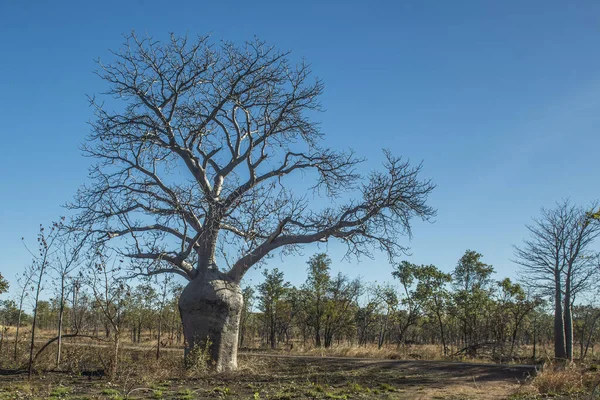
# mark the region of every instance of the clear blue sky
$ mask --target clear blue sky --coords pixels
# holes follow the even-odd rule
[[[77,150],[88,130],[86,122],[92,117],[84,95],[103,91],[103,83],[92,74],[95,58],[111,58],[108,50],[120,48],[123,34],[134,30],[164,39],[168,32],[195,34],[212,33],[213,38],[240,42],[255,35],[284,50],[291,49],[295,58],[306,57],[327,87],[322,100],[327,112],[320,116],[329,143],[352,148],[369,159],[369,167],[379,164],[383,146],[416,162],[424,160],[424,174],[438,185],[429,202],[439,210],[435,224],[415,223],[411,262],[432,263],[449,272],[467,248],[480,251],[502,276],[515,276],[511,245],[519,243],[526,234],[525,225],[540,209],[566,197],[582,205],[598,197],[598,154],[600,147],[600,1],[372,1],[368,2],[197,1],[180,2],[136,1],[52,1],[4,0],[0,2],[0,144],[0,271],[10,279],[30,260],[20,237],[34,246],[37,227],[65,213],[60,206],[70,199],[78,186],[86,180],[88,161]],[[383,282],[390,277],[390,267],[384,257],[348,264],[340,260],[344,247],[331,243],[328,249],[334,261],[333,269]],[[296,285],[305,279],[305,260],[319,249],[308,245],[304,257],[271,261],[270,266],[279,266]],[[255,271],[247,276],[256,284],[260,275]]]

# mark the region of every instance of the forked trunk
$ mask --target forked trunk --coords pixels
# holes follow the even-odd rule
[[[199,277],[189,282],[181,294],[179,301],[179,308],[183,325],[183,331],[185,339],[185,356],[188,357],[191,349],[198,345],[201,350],[205,348],[206,340],[210,340],[210,355],[217,371],[229,371],[237,369],[237,352],[240,318],[243,305],[243,296],[239,285],[226,275],[216,270],[211,269],[207,271],[204,277]]]

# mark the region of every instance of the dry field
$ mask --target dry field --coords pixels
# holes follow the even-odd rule
[[[475,362],[444,361],[434,360],[439,356],[437,346],[417,346],[402,348],[377,348],[337,347],[325,351],[316,349],[288,348],[274,352],[270,350],[246,349],[239,354],[240,370],[234,374],[214,374],[203,368],[184,369],[182,358],[182,349],[177,347],[163,348],[160,360],[156,360],[156,349],[150,340],[143,347],[123,342],[118,376],[111,380],[104,374],[110,353],[106,343],[84,339],[69,339],[63,349],[63,360],[59,369],[54,366],[55,347],[51,346],[39,357],[36,374],[30,381],[25,372],[14,369],[25,364],[23,357],[18,363],[4,362],[10,358],[11,341],[6,342],[0,356],[6,369],[0,371],[0,399],[264,399],[537,399],[550,397],[557,398],[590,398],[600,378],[597,365],[591,364],[583,368],[554,373],[550,367],[538,374],[535,367],[529,365],[485,363],[483,359]],[[24,345],[21,351],[25,357],[26,350]]]
[[[418,360],[389,360],[258,354],[240,354],[240,371],[234,374],[214,374],[203,371],[187,371],[182,368],[180,351],[165,352],[160,361],[156,361],[152,350],[125,350],[121,362],[119,376],[112,380],[95,371],[102,367],[96,361],[102,358],[102,347],[66,346],[64,371],[40,372],[30,381],[24,372],[18,373],[4,370],[0,377],[0,399],[123,399],[127,398],[182,399],[226,398],[231,399],[362,399],[488,399],[507,398],[517,391],[526,377],[534,372],[533,367],[513,365],[509,366],[477,363],[460,363]],[[51,365],[51,356],[39,362]]]

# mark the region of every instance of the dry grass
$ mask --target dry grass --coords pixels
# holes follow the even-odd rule
[[[365,358],[387,359],[398,360],[445,360],[441,347],[434,345],[409,345],[405,346],[387,345],[380,348],[374,344],[369,344],[365,346],[345,345],[335,345],[330,348],[322,348],[296,346],[290,351],[283,350],[282,352],[296,355],[317,356]]]
[[[588,399],[600,397],[600,374],[596,365],[573,365],[567,368],[549,364],[545,366],[543,370],[530,379],[528,383],[520,388],[514,397],[520,399],[534,399],[551,397],[562,399]]]
[[[157,362],[154,350],[124,349],[120,360],[118,376],[111,378],[104,376],[89,376],[84,372],[102,369],[109,350],[101,347],[66,345],[61,369],[54,369],[54,348],[49,348],[38,364],[38,374],[29,382],[25,374],[0,376],[0,399],[127,399],[150,398],[179,399],[210,398],[251,399],[353,399],[357,398],[400,399],[428,399],[505,398],[515,390],[517,373],[505,368],[486,365],[461,365],[419,361],[374,360],[278,357],[265,357],[258,355],[240,355],[238,372],[217,374],[209,371],[198,371],[194,374],[184,368],[181,352],[164,352]]]

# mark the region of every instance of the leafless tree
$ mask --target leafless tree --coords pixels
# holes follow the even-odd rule
[[[136,274],[149,275],[166,272],[177,273],[190,281],[179,300],[187,348],[210,337],[217,370],[236,369],[239,320],[243,302],[239,284],[245,273],[276,249],[292,254],[301,244],[338,239],[348,245],[348,255],[370,255],[373,247],[387,252],[391,259],[405,251],[398,237],[411,234],[410,221],[414,216],[427,220],[435,213],[425,202],[434,185],[429,181],[419,179],[420,165],[415,167],[385,151],[384,171],[361,176],[356,170],[361,160],[351,152],[340,152],[324,146],[319,124],[311,118],[321,109],[319,98],[324,89],[321,81],[312,78],[308,63],[291,64],[289,56],[256,39],[240,47],[226,41],[214,46],[206,36],[194,41],[174,36],[167,43],[130,35],[111,63],[99,63],[98,75],[108,84],[109,106],[94,98],[90,99],[97,113],[84,152],[98,161],[90,171],[94,182],[81,188],[71,207],[79,211],[75,227],[90,229],[101,241],[124,238],[116,248],[135,261]],[[309,190],[326,197],[330,205],[320,210]]]
[[[66,229],[62,229],[53,261],[50,265],[51,269],[56,273],[56,279],[58,287],[58,302],[59,308],[58,317],[56,367],[59,367],[61,358],[64,314],[66,299],[68,295],[68,288],[71,286],[68,281],[74,271],[78,268],[81,261],[82,252],[86,243],[87,235],[76,235]]]
[[[28,375],[30,379],[33,372],[34,351],[36,328],[38,313],[39,296],[43,288],[43,280],[54,254],[56,250],[54,245],[59,236],[59,230],[62,222],[58,223],[52,223],[51,228],[47,230],[40,224],[37,240],[38,244],[35,252],[28,249],[33,258],[32,267],[32,282],[34,285],[32,290],[35,294],[34,302],[33,319],[31,331],[30,350],[28,365]]]
[[[13,358],[16,362],[18,358],[18,344],[19,340],[20,328],[21,323],[23,314],[23,307],[25,299],[29,294],[30,286],[35,274],[35,269],[30,266],[28,266],[17,279],[17,284],[20,290],[19,292],[18,309],[18,314],[16,330],[15,334],[14,351]]]
[[[85,282],[92,292],[95,307],[99,310],[110,326],[112,333],[112,349],[113,353],[108,362],[102,361],[107,368],[109,377],[115,377],[117,373],[119,360],[121,342],[122,328],[124,317],[125,306],[128,299],[129,288],[122,278],[120,271],[121,267],[117,265],[117,259],[111,255],[109,251],[100,247],[96,247],[88,260],[86,278]]]
[[[593,276],[598,273],[598,255],[590,246],[600,233],[600,225],[591,222],[586,209],[574,205],[568,200],[564,200],[551,209],[543,209],[541,218],[535,219],[533,224],[527,226],[531,238],[524,240],[523,247],[515,247],[516,262],[523,266],[522,275],[524,280],[529,286],[537,288],[554,299],[554,314],[555,358],[573,360],[573,341],[572,308],[577,295],[589,289],[594,282]],[[596,209],[598,205],[593,205],[591,209]]]

